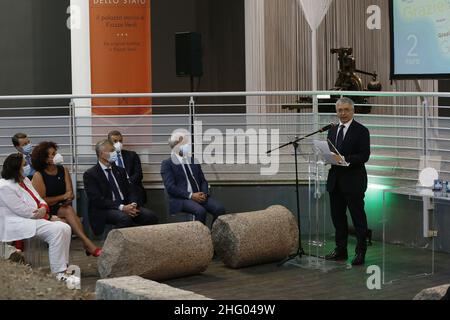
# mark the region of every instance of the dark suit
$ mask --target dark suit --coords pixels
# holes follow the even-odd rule
[[[136,202],[139,206],[143,206],[147,202],[147,198],[145,190],[142,183],[143,177],[141,162],[139,157],[136,152],[127,150],[122,150],[121,153],[126,171],[127,171],[131,185],[132,192],[136,194],[137,198]]]
[[[336,166],[332,165],[328,175],[327,186],[327,190],[330,196],[331,214],[336,233],[336,246],[340,249],[347,249],[348,227],[346,210],[349,209],[355,230],[358,243],[356,248],[356,252],[365,252],[367,248],[366,239],[368,230],[366,214],[364,210],[364,198],[367,187],[367,175],[365,164],[369,159],[370,155],[370,133],[366,127],[354,120],[348,128],[341,146],[338,150],[345,159],[351,165],[347,167]],[[328,131],[328,138],[336,147],[336,140],[338,133],[339,125]]]
[[[161,165],[161,174],[166,191],[169,196],[169,210],[170,214],[175,214],[181,212],[187,212],[195,215],[196,219],[204,223],[206,220],[206,213],[208,212],[214,216],[214,220],[220,215],[225,213],[224,207],[216,200],[209,196],[208,183],[205,178],[202,170],[200,164],[190,164],[193,176],[199,187],[199,191],[208,195],[207,201],[200,204],[189,198],[190,193],[188,191],[188,180],[182,166],[176,157],[172,154],[171,158],[164,160]]]
[[[104,172],[99,163],[85,172],[83,176],[84,187],[89,201],[89,220],[93,231],[97,236],[103,232],[105,224],[112,224],[119,228],[153,224],[157,224],[157,218],[155,214],[148,209],[139,207],[140,213],[137,217],[132,218],[123,212],[119,210],[120,204],[129,204],[133,202],[137,202],[137,198],[136,194],[130,191],[130,184],[124,169],[113,164],[111,167],[112,171],[124,199],[113,201],[112,189]]]

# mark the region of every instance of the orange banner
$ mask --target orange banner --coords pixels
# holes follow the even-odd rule
[[[151,25],[150,0],[90,0],[90,40],[91,62],[91,81],[92,93],[96,94],[105,93],[152,93],[151,44]],[[122,98],[120,99],[92,99],[92,115],[134,115],[151,114],[151,98]],[[116,106],[130,106],[123,109]],[[110,106],[107,108],[98,108],[101,106]]]

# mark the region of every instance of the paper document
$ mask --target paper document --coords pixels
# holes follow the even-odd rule
[[[325,163],[334,165],[343,166],[349,166],[350,164],[346,162],[340,163],[337,162],[334,156],[336,154],[342,156],[334,146],[329,140],[327,141],[314,140],[313,142],[314,146],[319,152],[320,156],[327,162]],[[334,151],[330,150],[330,145],[333,150]]]

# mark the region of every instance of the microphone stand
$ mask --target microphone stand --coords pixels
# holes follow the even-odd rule
[[[302,247],[301,235],[300,214],[299,191],[298,165],[298,158],[297,153],[299,146],[299,142],[309,137],[318,133],[324,132],[332,127],[332,124],[328,129],[322,128],[314,132],[284,144],[274,149],[267,151],[267,154],[270,154],[275,151],[286,147],[292,145],[294,148],[295,170],[296,186],[296,199],[297,221],[297,225],[299,234],[298,239],[298,248],[296,253],[290,255],[280,262],[277,266],[282,266],[287,262],[297,257],[301,258],[306,253]]]

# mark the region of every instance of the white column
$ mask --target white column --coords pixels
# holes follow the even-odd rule
[[[90,36],[89,5],[89,0],[71,0],[71,4],[68,10],[68,14],[70,14],[70,20],[68,20],[68,25],[71,30],[71,46],[72,80],[72,94],[91,94],[91,75],[90,52]],[[89,146],[92,142],[91,139],[92,131],[91,127],[92,123],[90,118],[91,114],[91,99],[74,99],[75,109],[74,116],[75,114],[76,141],[77,147],[75,151],[77,155],[82,153],[93,154],[93,148]],[[72,178],[74,186],[74,190],[76,190],[76,174],[72,174]],[[80,167],[76,168],[80,171]],[[79,156],[76,157],[79,161]]]
[[[266,75],[265,52],[265,0],[245,0],[245,41],[246,63],[246,91],[266,91]],[[259,106],[264,105],[266,101],[265,97],[247,97],[247,113],[265,113],[266,109],[267,108]],[[256,116],[254,117],[247,117],[247,121],[253,123],[258,123],[265,122],[260,117]],[[256,128],[258,126],[254,125],[252,127]]]
[[[72,94],[91,94],[91,79],[90,56],[90,34],[89,11],[89,0],[71,0],[70,13],[72,21],[71,34],[71,48],[72,54],[71,58],[72,62]],[[84,115],[91,116],[91,99],[75,99],[75,103],[77,107],[77,111],[76,115]]]
[[[72,92],[74,95],[79,94],[91,94],[91,74],[90,51],[90,32],[89,9],[89,0],[71,0],[70,12],[72,21],[71,34],[71,49],[72,53],[71,57],[72,65]],[[82,117],[91,117],[91,99],[74,99],[75,109],[76,125],[84,127],[77,127],[77,135],[91,135],[91,119]],[[77,145],[84,145],[92,143],[90,137],[77,137]],[[77,152],[82,153],[90,152],[92,148],[85,146],[77,147]]]

